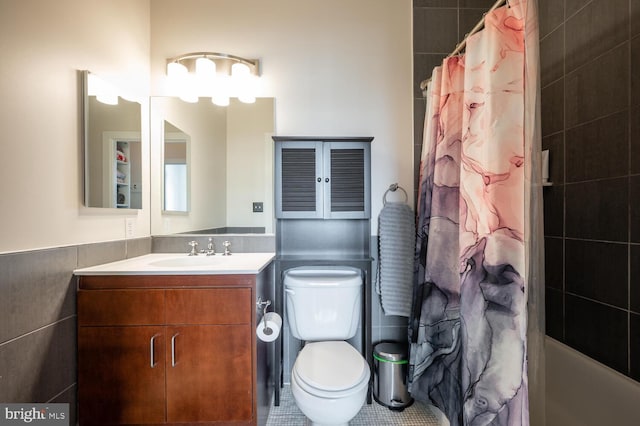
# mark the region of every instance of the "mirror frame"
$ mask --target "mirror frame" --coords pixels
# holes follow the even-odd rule
[[[80,70],[81,90],[81,100],[82,149],[83,165],[82,182],[82,194],[83,206],[86,208],[95,208],[122,211],[135,211],[143,209],[143,200],[140,200],[140,207],[121,207],[106,205],[102,202],[98,205],[92,205],[90,189],[91,185],[91,162],[89,144],[90,122],[90,97],[89,84],[91,72],[87,70]],[[127,100],[130,102],[139,104],[140,110],[140,117],[139,130],[135,131],[131,130],[114,130],[109,132],[113,134],[120,134],[124,135],[124,141],[130,142],[134,141],[140,144],[140,158],[142,162],[144,156],[143,125],[142,103],[138,100]],[[129,99],[121,90],[115,89],[120,97]],[[131,190],[133,187],[133,182],[129,182],[130,186],[129,203],[131,202]],[[142,174],[144,169],[141,162],[140,167],[140,174]],[[128,177],[131,178],[131,170]],[[101,138],[100,142],[102,145],[103,141]],[[134,133],[137,137],[133,137]]]

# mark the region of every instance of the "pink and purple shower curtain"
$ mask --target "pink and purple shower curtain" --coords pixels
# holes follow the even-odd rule
[[[534,22],[527,15],[527,0],[514,0],[486,15],[484,29],[467,39],[465,55],[448,57],[433,73],[426,95],[427,108],[421,165],[417,212],[418,234],[414,305],[409,327],[410,348],[409,389],[413,397],[433,404],[442,410],[452,425],[528,425],[527,332],[528,273],[529,269],[527,242],[529,230],[532,147],[530,127],[536,110],[528,104],[527,90],[535,90],[537,63],[527,64],[525,48],[538,33],[525,31],[526,23]]]

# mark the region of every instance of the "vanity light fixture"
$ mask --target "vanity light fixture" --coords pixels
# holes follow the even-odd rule
[[[243,103],[254,103],[257,86],[257,79],[260,74],[258,59],[247,59],[229,54],[209,52],[195,52],[167,59],[167,76],[171,91],[187,102],[197,102],[200,97],[210,97],[213,103],[220,106],[229,106],[229,97],[236,97]]]

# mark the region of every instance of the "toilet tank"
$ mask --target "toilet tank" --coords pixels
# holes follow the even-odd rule
[[[285,270],[283,283],[285,288],[286,298],[286,318],[292,334],[295,338],[306,341],[347,340],[356,334],[362,310],[362,271],[358,268],[330,266],[304,266]]]

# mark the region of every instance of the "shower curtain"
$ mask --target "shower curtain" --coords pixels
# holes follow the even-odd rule
[[[540,150],[539,124],[538,39],[535,0],[512,0],[484,16],[484,29],[468,38],[464,55],[448,57],[433,73],[426,95],[426,113],[417,210],[416,280],[409,328],[410,354],[408,385],[413,398],[433,404],[441,409],[452,425],[529,425],[529,385],[543,398],[542,340],[543,326],[542,203],[538,154]]]

